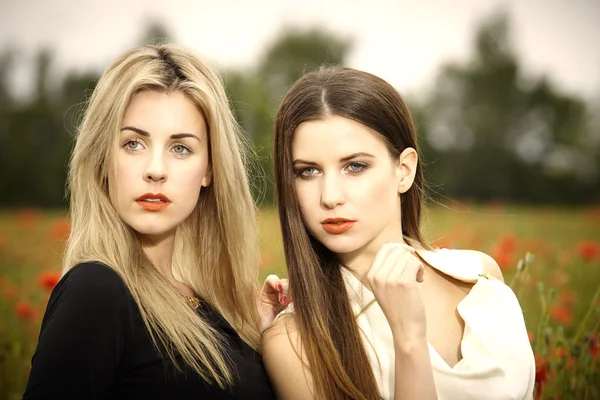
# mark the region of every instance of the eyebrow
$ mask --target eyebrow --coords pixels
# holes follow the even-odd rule
[[[131,126],[126,126],[121,128],[121,132],[128,130],[135,132],[142,136],[149,137],[151,136],[150,133],[142,129]],[[200,141],[202,140],[196,135],[189,133],[178,133],[170,136],[171,139],[196,138],[199,142]]]
[[[346,162],[350,160],[354,159],[358,157],[364,157],[375,158],[375,156],[371,154],[363,152],[358,152],[344,157],[340,159],[340,162]],[[293,161],[294,166],[296,164],[317,165],[317,163],[300,159],[297,159]]]

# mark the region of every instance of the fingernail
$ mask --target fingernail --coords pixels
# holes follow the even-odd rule
[[[280,303],[283,305],[285,305],[287,300],[287,298],[284,294],[280,299]]]
[[[282,291],[282,285],[279,283],[277,283],[276,286],[276,290],[278,291]]]

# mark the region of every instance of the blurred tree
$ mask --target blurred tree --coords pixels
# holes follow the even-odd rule
[[[589,146],[588,135],[590,131],[588,110],[582,100],[557,92],[545,77],[540,79],[528,78],[522,73],[520,61],[511,45],[509,20],[506,14],[499,13],[486,20],[479,28],[475,38],[473,58],[465,65],[450,64],[443,67],[427,105],[428,145],[439,154],[441,165],[429,174],[435,183],[442,184],[446,195],[482,200],[498,200],[528,202],[584,202],[583,192],[595,189],[589,178],[598,175],[594,157],[599,148]],[[557,193],[556,188],[559,184],[568,191]],[[587,180],[580,179],[585,175],[589,176]]]
[[[64,191],[64,161],[66,153],[59,138],[61,133],[60,112],[50,86],[50,76],[51,55],[48,50],[40,50],[35,59],[35,89],[32,102],[25,104],[15,104],[12,110],[4,119],[8,134],[3,140],[0,156],[3,160],[3,167],[0,171],[0,204],[56,206],[61,204]]]
[[[272,115],[275,104],[269,100],[269,95],[265,84],[256,74],[248,73],[243,73],[239,71],[227,71],[222,73],[224,81],[236,119],[246,136],[246,141],[249,145],[247,150],[249,155],[248,163],[253,194],[258,203],[273,201],[272,190],[270,147],[270,133],[272,129]]]
[[[289,29],[283,30],[273,43],[267,49],[258,67],[258,73],[266,82],[272,94],[280,97],[286,88],[290,85],[304,73],[322,65],[343,65],[351,48],[351,40],[330,33],[317,27],[309,30]]]
[[[304,73],[322,65],[343,65],[351,48],[351,40],[342,38],[320,29],[301,30],[285,29],[266,50],[258,63],[256,71],[231,71],[223,73],[225,84],[239,124],[248,135],[254,145],[253,169],[259,172],[259,178],[254,179],[254,194],[256,199],[268,203],[273,202],[272,163],[271,151],[272,143],[273,119],[278,103],[286,88]]]
[[[139,40],[139,44],[159,44],[166,43],[174,41],[173,37],[167,28],[163,23],[156,19],[151,19],[146,23],[146,27],[141,36],[141,39]]]
[[[503,13],[484,21],[475,35],[473,58],[467,64],[450,64],[443,67],[434,90],[422,101],[407,99],[414,116],[421,142],[420,150],[425,163],[425,172],[435,193],[480,200],[499,199],[508,201],[577,203],[596,201],[600,198],[600,100],[593,111],[581,100],[558,91],[547,78],[533,78],[523,75],[520,61],[511,46],[509,20]],[[51,78],[52,52],[40,50],[36,58],[33,99],[16,101],[9,88],[16,52],[5,50],[0,53],[0,207],[25,206],[63,207],[66,166],[74,135],[87,99],[99,78],[95,72],[77,73],[69,72],[61,82]],[[284,90],[305,72],[324,64],[344,65],[352,45],[351,40],[318,29],[302,30],[286,29],[267,48],[254,69],[223,71],[222,75],[237,119],[253,149],[254,188],[256,198],[270,204],[273,198],[271,145],[274,113]],[[150,21],[141,37],[141,43],[167,42],[173,40],[166,28],[157,21]]]
[[[9,85],[11,72],[14,65],[15,52],[11,49],[0,52],[0,179],[3,178],[9,169],[9,157],[6,151],[10,137],[12,133],[9,128],[10,124],[10,119],[14,108],[14,104]],[[2,187],[0,183],[0,191]]]
[[[64,196],[65,192],[66,170],[70,151],[77,128],[85,109],[87,99],[93,90],[99,77],[98,73],[90,72],[79,73],[69,72],[61,82],[51,78],[52,54],[48,49],[42,49],[36,54],[33,80],[35,84],[32,99],[26,102],[17,102],[11,95],[8,86],[14,56],[13,52],[6,51],[0,54],[0,140],[0,206],[21,207],[25,206],[64,207],[66,203]],[[171,37],[166,28],[157,21],[150,21],[142,36],[141,43],[158,43],[171,41]]]
[[[0,113],[8,112],[8,111],[12,105],[12,98],[9,85],[10,79],[10,74],[14,66],[15,52],[13,49],[4,49],[0,54]]]

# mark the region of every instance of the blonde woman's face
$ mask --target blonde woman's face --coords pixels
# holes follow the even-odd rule
[[[304,122],[295,131],[292,146],[292,153],[295,175],[295,187],[304,223],[312,235],[330,250],[339,255],[370,249],[376,251],[385,242],[402,240],[399,193],[404,171],[390,155],[386,145],[362,124],[346,118],[335,116],[326,119]]]
[[[211,181],[211,169],[209,164],[208,137],[205,119],[192,101],[181,92],[165,93],[150,91],[142,91],[135,95],[127,109],[122,122],[116,155],[116,169],[113,174],[110,187],[110,198],[120,217],[137,232],[146,236],[161,236],[173,234],[177,226],[191,214],[197,204],[202,188],[209,185]]]

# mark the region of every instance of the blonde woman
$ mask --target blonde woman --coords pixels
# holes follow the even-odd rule
[[[256,287],[258,252],[254,210],[240,147],[240,136],[218,74],[192,51],[172,45],[142,46],[123,55],[105,71],[92,95],[74,146],[68,177],[72,229],[64,259],[63,276],[49,301],[24,398],[94,399],[98,398],[149,399],[209,398],[214,399],[247,398],[271,399],[273,395],[257,349],[261,330],[275,312],[281,284],[275,278],[267,281],[258,299]]]

